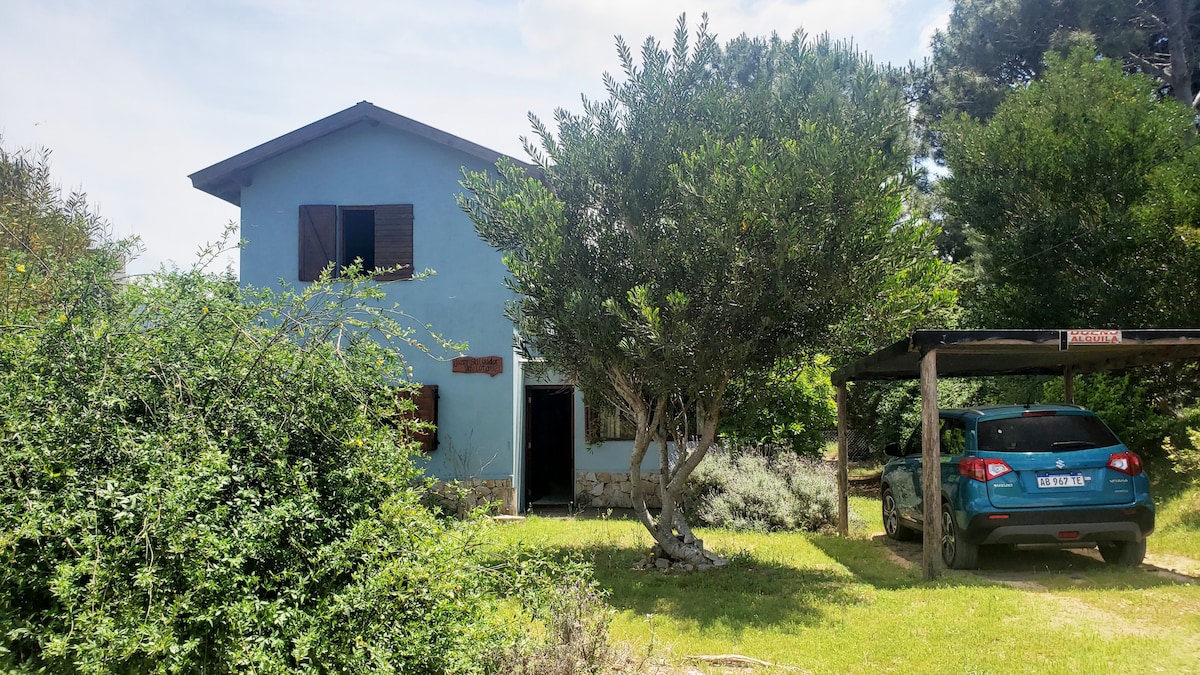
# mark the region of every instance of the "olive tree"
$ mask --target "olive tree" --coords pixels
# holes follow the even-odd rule
[[[467,172],[460,203],[485,241],[502,251],[517,298],[508,308],[522,349],[578,386],[589,399],[616,407],[636,425],[630,468],[634,510],[668,557],[699,565],[716,559],[694,542],[679,506],[685,481],[714,443],[727,384],[738,374],[767,368],[783,355],[831,353],[855,341],[891,334],[898,324],[909,325],[951,296],[940,289],[943,269],[931,254],[931,233],[926,224],[906,217],[903,201],[909,186],[909,119],[892,74],[846,44],[797,32],[791,39],[739,37],[722,47],[702,22],[692,43],[682,16],[669,50],[647,38],[638,61],[623,39],[616,40],[624,77],[604,75],[607,98],[583,101],[583,113],[555,111],[555,132],[532,114],[533,139],[523,139],[538,175],[501,161],[497,176]],[[652,516],[640,475],[651,445],[659,448],[662,511]]]
[[[85,194],[76,191],[65,196],[51,176],[49,150],[5,149],[0,138],[0,315],[6,322],[18,315],[37,314],[46,308],[64,280],[60,265],[73,262],[101,249],[108,226],[88,203]]]

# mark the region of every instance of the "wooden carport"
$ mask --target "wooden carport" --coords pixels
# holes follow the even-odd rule
[[[924,502],[922,571],[927,580],[941,574],[941,485],[937,390],[937,378],[1006,375],[1063,375],[1066,403],[1073,403],[1073,374],[1125,369],[1131,367],[1200,359],[1200,329],[1169,329],[1157,330],[923,330],[833,372],[831,379],[837,391],[839,516],[839,533],[848,536],[847,467],[847,385],[849,381],[919,379],[921,384],[922,454],[922,479]]]

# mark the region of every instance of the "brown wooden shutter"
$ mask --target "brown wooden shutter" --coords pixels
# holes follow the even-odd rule
[[[417,416],[419,420],[436,426],[438,422],[438,402],[439,398],[438,385],[422,385],[417,402]],[[417,440],[421,441],[423,453],[430,453],[437,449],[438,445],[437,428],[427,431],[418,435]]]
[[[337,218],[337,210],[335,205],[300,205],[299,210],[299,281],[313,281],[317,279],[324,268],[335,259],[335,249]]]
[[[379,268],[387,268],[401,265],[406,266],[398,272],[378,275],[376,279],[385,280],[410,279],[413,274],[413,225],[414,217],[412,204],[375,206],[375,265]]]
[[[438,385],[422,385],[418,392],[411,392],[403,391],[399,393],[398,398],[412,400],[416,407],[416,411],[404,411],[404,416],[409,419],[414,419],[436,426],[438,422],[438,402],[439,396]],[[421,452],[428,454],[437,449],[438,445],[437,428],[415,433],[413,439],[419,443]]]

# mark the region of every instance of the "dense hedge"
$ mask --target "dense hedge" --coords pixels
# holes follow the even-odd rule
[[[51,297],[4,315],[0,345],[0,668],[52,672],[288,672],[296,670],[427,673],[487,672],[521,644],[524,619],[549,598],[564,573],[554,565],[515,562],[479,546],[478,523],[443,522],[421,505],[409,440],[414,425],[397,412],[396,387],[409,386],[399,347],[420,344],[372,282],[350,275],[296,292],[244,292],[232,277],[175,271],[121,285],[113,283],[116,257],[99,252],[60,269]]]

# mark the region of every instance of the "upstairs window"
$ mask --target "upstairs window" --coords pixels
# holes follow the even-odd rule
[[[410,279],[413,272],[413,204],[364,206],[302,205],[299,211],[299,281],[315,281],[319,276],[321,271],[332,262],[336,262],[335,274],[357,259],[361,259],[365,270],[403,266],[399,271],[376,275],[376,279],[383,280]]]

